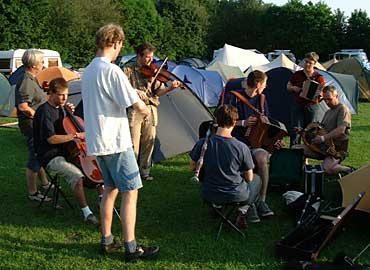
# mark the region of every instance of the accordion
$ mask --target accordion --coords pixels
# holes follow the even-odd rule
[[[315,81],[311,80],[308,79],[303,82],[302,90],[299,96],[299,98],[303,101],[308,104],[315,104],[319,103],[319,101],[321,94],[322,90],[324,86]]]
[[[252,148],[263,148],[270,152],[273,152],[276,141],[281,139],[288,134],[287,130],[284,124],[267,116],[262,115],[257,118],[257,124],[251,127],[248,127],[245,135],[250,143]]]

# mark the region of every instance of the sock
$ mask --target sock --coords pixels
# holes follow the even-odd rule
[[[130,253],[134,253],[136,251],[137,245],[136,240],[131,240],[133,241],[127,242],[125,240],[124,244],[125,250]]]
[[[86,219],[91,213],[92,215],[92,212],[89,207],[90,206],[85,206],[87,207],[81,208],[81,209],[85,218]]]
[[[260,201],[261,201],[265,202],[266,196],[267,195],[260,195]]]
[[[113,243],[113,237],[114,239],[113,235],[111,235],[106,237],[102,236],[101,240],[101,244],[104,245],[108,245],[112,243]]]

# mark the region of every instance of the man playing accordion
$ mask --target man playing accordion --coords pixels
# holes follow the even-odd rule
[[[266,86],[267,80],[267,76],[263,71],[255,70],[249,74],[247,78],[243,82],[244,91],[238,93],[242,96],[239,98],[234,95],[225,95],[224,104],[229,104],[235,106],[239,112],[239,117],[233,130],[232,135],[249,146],[251,145],[246,136],[247,129],[257,125],[257,118],[256,111],[249,105],[244,102],[242,102],[240,98],[248,100],[249,103],[259,111],[258,113],[267,116],[269,115],[267,101],[260,101],[265,98],[262,93]],[[274,215],[273,211],[269,207],[265,201],[266,197],[269,178],[268,171],[268,160],[270,155],[264,148],[251,148],[252,156],[256,165],[258,174],[261,178],[262,185],[260,195],[260,201],[251,207],[251,216],[255,216],[266,217]]]
[[[298,127],[302,128],[307,126],[309,123],[314,122],[320,121],[319,116],[319,108],[318,104],[321,94],[321,93],[316,94],[312,101],[307,98],[302,97],[304,85],[305,82],[309,81],[320,86],[319,89],[321,89],[325,83],[324,77],[314,70],[314,67],[319,58],[318,54],[315,52],[310,52],[306,54],[304,61],[304,69],[298,71],[294,73],[292,77],[287,84],[287,91],[295,93],[295,99],[291,111],[291,123],[293,127]],[[290,145],[300,144],[301,139],[300,135],[291,130],[290,135]]]
[[[342,173],[340,172],[351,173],[354,168],[341,165],[339,164],[346,156],[348,149],[349,136],[351,128],[351,115],[349,109],[344,104],[340,103],[338,93],[335,87],[330,85],[323,88],[323,98],[330,109],[325,114],[320,124],[325,130],[325,135],[315,135],[311,141],[313,147],[309,147],[308,145],[296,145],[291,148],[298,149],[303,149],[305,157],[323,160],[323,166],[326,173],[331,174]],[[311,150],[318,146],[331,140],[333,142],[335,149],[331,153],[325,154]],[[296,131],[301,132],[301,128]]]

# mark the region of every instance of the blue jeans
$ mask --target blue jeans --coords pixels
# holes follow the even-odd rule
[[[313,122],[317,122],[321,120],[319,116],[320,109],[318,105],[303,106],[294,102],[292,107],[291,114],[291,125],[292,129],[290,131],[290,146],[298,144],[302,143],[301,142],[301,135],[296,133],[293,129],[294,127],[303,128],[307,127],[307,125]]]

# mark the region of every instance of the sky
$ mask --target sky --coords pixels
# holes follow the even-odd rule
[[[360,9],[366,11],[369,18],[370,14],[370,1],[368,0],[321,0],[321,2],[325,2],[332,10],[334,10],[338,8],[345,13],[346,16],[350,16],[352,12],[356,9]],[[264,3],[272,3],[279,6],[284,4],[288,2],[288,0],[264,0]],[[302,0],[302,1],[305,5],[310,0]],[[312,3],[316,3],[320,1],[318,0],[311,0]]]

